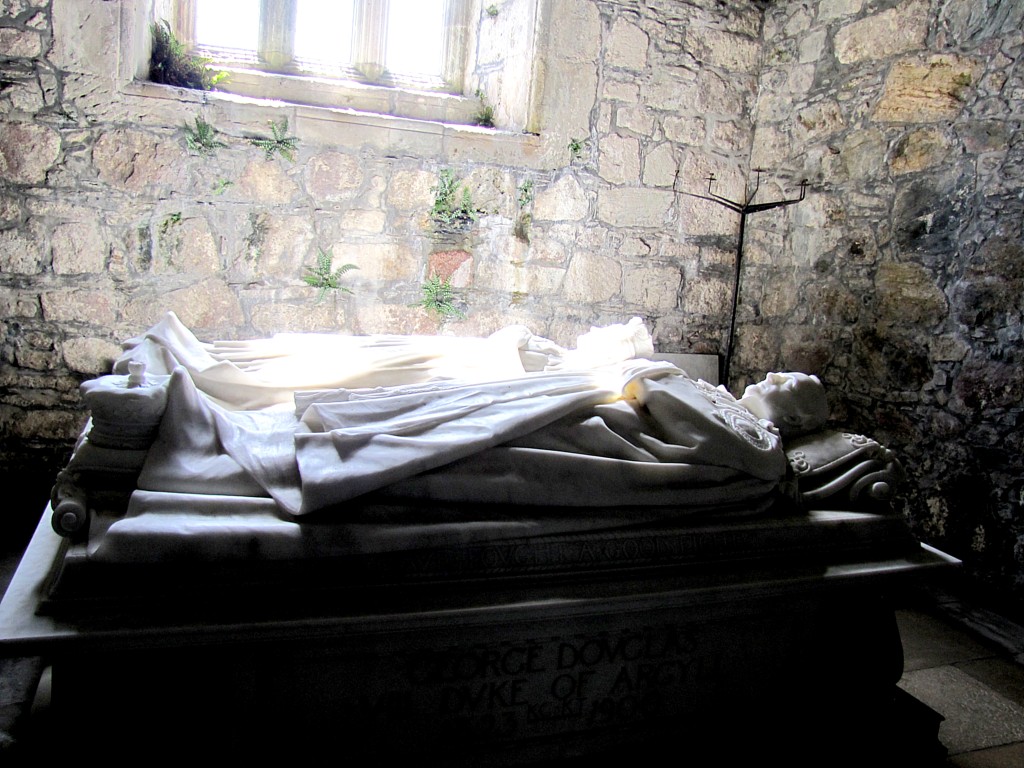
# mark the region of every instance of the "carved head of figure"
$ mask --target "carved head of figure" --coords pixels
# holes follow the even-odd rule
[[[739,402],[759,418],[772,422],[784,438],[808,433],[822,427],[828,419],[828,406],[823,386],[817,376],[796,372],[770,373],[762,382],[748,386]]]

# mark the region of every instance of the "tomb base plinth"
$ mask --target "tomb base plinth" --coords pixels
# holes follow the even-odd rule
[[[611,764],[672,749],[680,755],[748,758],[783,753],[795,760],[833,765],[882,753],[893,741],[903,654],[892,610],[885,597],[904,580],[956,561],[926,546],[867,546],[759,557],[755,553],[642,567],[577,569],[497,579],[379,579],[351,591],[328,589],[289,612],[267,583],[260,584],[260,600],[240,586],[237,604],[192,593],[185,600],[154,590],[143,613],[104,599],[90,616],[87,597],[76,597],[74,611],[48,600],[47,586],[63,548],[48,525],[40,526],[0,610],[4,653],[42,655],[52,664],[52,727],[71,753],[221,755],[309,754],[324,749],[361,765],[388,755],[424,764],[511,765],[578,759],[588,765]]]

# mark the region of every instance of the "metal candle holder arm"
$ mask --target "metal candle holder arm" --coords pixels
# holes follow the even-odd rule
[[[805,199],[807,187],[809,183],[807,179],[801,180],[799,197],[790,199],[759,203],[752,202],[759,189],[761,175],[766,169],[754,168],[756,176],[754,188],[745,195],[745,201],[740,203],[716,194],[711,190],[716,178],[713,173],[708,176],[708,190],[706,195],[685,192],[690,196],[715,202],[740,214],[740,228],[734,274],[730,328],[722,368],[720,381],[728,388],[729,372],[735,331],[740,275],[742,260],[746,216],[752,213],[795,204]]]

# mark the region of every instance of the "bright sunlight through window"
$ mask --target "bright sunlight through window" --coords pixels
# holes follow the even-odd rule
[[[195,0],[195,35],[197,46],[217,61],[259,63],[272,70],[331,74],[377,80],[372,67],[360,66],[357,73],[354,66],[374,62],[384,71],[383,78],[433,79],[440,87],[444,73],[444,56],[446,29],[446,0],[279,0],[277,4],[251,0]]]

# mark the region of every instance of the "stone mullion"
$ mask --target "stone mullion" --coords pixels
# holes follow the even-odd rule
[[[375,82],[380,80],[385,70],[385,62],[387,42],[387,27],[389,8],[389,0],[355,0],[353,14],[352,64],[355,68],[369,80]]]
[[[468,13],[470,4],[468,0],[447,0],[444,8],[445,31],[444,45],[442,51],[442,77],[454,92],[461,93],[465,86],[465,64],[467,45],[469,35],[468,24]]]
[[[194,47],[196,43],[195,29],[196,25],[197,0],[179,0],[174,4],[173,13],[173,29],[177,38],[186,48],[190,49]]]
[[[297,13],[297,0],[261,0],[258,51],[258,59],[267,69],[280,71],[289,68],[294,58],[294,36]]]

